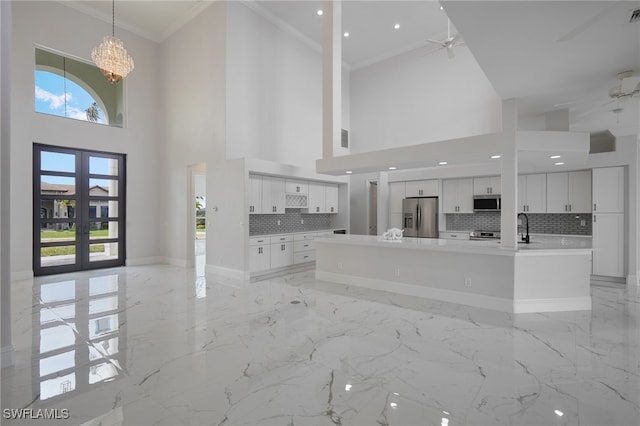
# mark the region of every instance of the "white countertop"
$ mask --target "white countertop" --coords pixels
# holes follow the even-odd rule
[[[519,243],[517,249],[504,249],[498,240],[483,241],[471,240],[452,240],[428,238],[418,238],[406,237],[400,240],[387,240],[380,236],[375,236],[348,234],[346,235],[331,235],[315,238],[316,243],[330,242],[340,244],[387,247],[396,247],[404,249],[411,249],[434,250],[454,252],[500,255],[519,255],[553,253],[591,252],[592,240],[590,236],[535,235],[531,235],[529,244]]]

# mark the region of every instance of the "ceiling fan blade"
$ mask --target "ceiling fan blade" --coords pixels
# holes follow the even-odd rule
[[[460,34],[455,34],[450,40],[450,44],[453,44],[458,43],[461,37]]]
[[[426,41],[432,43],[437,44],[443,47],[446,47],[447,45],[446,43],[440,40],[428,39],[426,39]]]
[[[616,101],[617,100],[611,100],[598,106],[593,108],[591,108],[584,112],[577,115],[576,115],[575,119],[580,119],[597,112],[606,112],[602,110],[602,109],[608,105]]]
[[[565,42],[570,40],[577,36],[583,32],[603,18],[613,10],[614,6],[608,6],[592,17],[564,35],[557,40],[557,42]]]
[[[637,90],[639,85],[640,85],[640,77],[630,77],[622,79],[621,90],[622,93],[631,93]]]

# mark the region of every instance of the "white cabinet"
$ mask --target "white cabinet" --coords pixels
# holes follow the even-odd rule
[[[294,234],[294,250],[293,263],[297,264],[309,262],[315,260],[315,243],[314,238],[320,233],[309,233],[305,234]]]
[[[423,180],[419,181],[407,181],[405,184],[406,197],[438,196],[438,180]]]
[[[325,184],[325,211],[328,213],[338,213],[338,184]]]
[[[473,179],[473,195],[501,194],[501,176],[494,176],[492,177],[481,177]]]
[[[473,179],[469,178],[467,179],[449,179],[443,181],[443,213],[473,213]]]
[[[249,214],[256,214],[262,212],[262,176],[254,175],[249,175],[249,183],[250,187],[249,198]]]
[[[535,213],[547,213],[547,195],[546,174],[535,174],[533,175],[522,175],[518,177],[518,212]]]
[[[293,264],[293,242],[278,242],[280,243],[270,244],[270,265],[271,269],[273,269],[288,266]]]
[[[253,272],[261,271],[270,269],[271,266],[270,261],[270,242],[268,237],[257,237],[250,239],[250,271]]]
[[[306,195],[308,192],[308,181],[285,179],[285,190],[286,194],[297,194]]]
[[[553,173],[547,174],[547,213],[586,213],[591,212],[591,170],[583,171],[560,173]]]
[[[326,213],[326,195],[325,184],[316,182],[309,182],[308,209],[308,213]]]
[[[285,211],[285,183],[283,178],[279,178],[267,176],[262,176],[262,214],[283,214]]]
[[[593,169],[593,213],[620,213],[624,212],[624,167],[608,167],[606,168],[597,168]]]
[[[603,213],[593,215],[593,274],[596,275],[614,277],[624,277],[624,261],[625,257],[624,242],[624,213]]]

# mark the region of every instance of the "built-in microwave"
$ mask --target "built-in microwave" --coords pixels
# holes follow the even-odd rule
[[[492,195],[477,195],[473,197],[473,211],[501,211],[501,199],[500,195],[490,194]]]

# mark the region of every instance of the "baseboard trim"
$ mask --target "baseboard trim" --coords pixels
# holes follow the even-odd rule
[[[11,281],[17,281],[33,279],[34,277],[33,270],[25,270],[27,271],[23,271],[11,272]]]
[[[563,298],[553,299],[528,299],[514,300],[514,313],[529,313],[550,312],[571,311],[592,310],[592,301],[590,296],[586,296],[584,297]]]
[[[326,281],[377,290],[424,298],[488,309],[511,313],[515,310],[513,300],[471,293],[466,293],[450,290],[429,287],[419,286],[411,284],[355,276],[323,271],[316,271],[316,280]]]
[[[154,256],[152,257],[130,258],[126,259],[126,266],[140,266],[147,265],[160,264],[165,263],[163,256]]]
[[[162,257],[162,263],[174,266],[183,267],[183,268],[187,268],[188,262],[186,259],[172,258],[166,257]]]
[[[250,272],[246,271],[229,268],[219,266],[215,265],[205,264],[205,273],[209,274],[220,275],[225,277],[244,281],[248,281],[250,278]]]
[[[0,363],[2,368],[13,366],[15,362],[15,350],[12,344],[7,346],[1,348]]]

